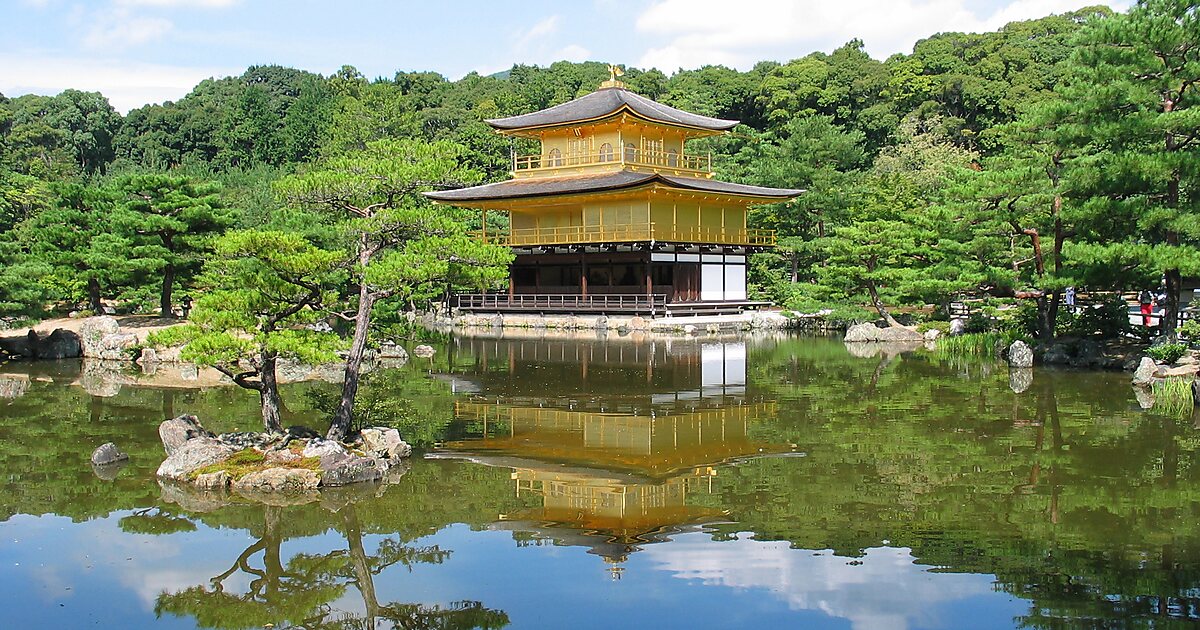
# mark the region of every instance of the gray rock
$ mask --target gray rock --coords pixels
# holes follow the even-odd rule
[[[386,469],[376,459],[347,453],[335,459],[331,459],[327,462],[323,457],[321,467],[323,471],[320,483],[321,487],[335,487],[364,482],[379,480],[383,475]]]
[[[120,461],[128,459],[128,455],[120,450],[114,443],[108,442],[96,448],[91,455],[91,463],[97,466],[105,466]]]
[[[39,339],[36,349],[36,358],[44,360],[55,360],[71,358],[78,358],[82,356],[82,349],[80,337],[76,332],[60,329],[56,329],[47,336]]]
[[[99,479],[110,482],[116,479],[120,472],[124,467],[128,465],[128,460],[124,459],[105,465],[92,465],[93,474]]]
[[[194,482],[197,488],[209,490],[218,489],[224,489],[230,487],[230,477],[228,472],[222,470],[212,473],[201,474],[196,477]]]
[[[236,491],[253,490],[276,492],[302,492],[316,489],[321,480],[321,475],[317,472],[312,470],[299,468],[271,468],[250,473],[233,482],[232,487]]]
[[[910,341],[922,342],[924,337],[913,329],[901,326],[892,326],[885,328],[880,328],[871,323],[864,323],[851,326],[847,331],[844,341],[853,343],[870,342],[884,342]]]
[[[1133,385],[1147,387],[1152,383],[1158,368],[1156,363],[1151,357],[1143,357],[1133,375]]]
[[[186,441],[167,457],[162,463],[156,473],[158,477],[179,481],[186,481],[188,476],[201,468],[224,461],[239,450],[213,438],[205,437],[196,437]]]
[[[1034,373],[1033,369],[1028,367],[1022,368],[1013,367],[1009,373],[1009,381],[1010,389],[1015,393],[1020,394],[1027,390],[1032,385],[1034,377]]]
[[[394,343],[389,343],[381,344],[379,351],[379,357],[382,359],[405,361],[408,359],[408,354],[404,348]]]
[[[1017,368],[1032,368],[1034,357],[1032,349],[1022,340],[1016,340],[1007,348],[1007,357],[1010,367]]]
[[[1059,343],[1051,346],[1043,353],[1042,360],[1044,364],[1057,365],[1061,365],[1068,364],[1071,360],[1071,354],[1069,350],[1064,344]]]
[[[377,457],[395,460],[410,456],[412,451],[411,446],[401,439],[399,432],[395,429],[384,427],[365,428],[360,432],[363,442],[363,449]]]
[[[201,426],[196,416],[186,414],[160,423],[158,431],[166,453],[168,456],[173,454],[188,441],[198,437],[210,438],[215,439],[216,435]]]
[[[964,334],[966,322],[965,319],[958,318],[951,320],[949,331],[949,335],[959,335]]]
[[[120,326],[113,317],[101,316],[84,319],[80,327],[80,338],[83,356],[97,358],[101,349],[101,341],[105,336],[118,333]]]
[[[428,359],[433,357],[435,353],[435,349],[428,345],[419,345],[414,348],[412,353],[415,357]]]
[[[315,457],[324,460],[327,458],[339,458],[349,453],[339,442],[327,440],[319,438],[313,438],[305,447],[302,452],[302,457]]]
[[[39,336],[37,332],[32,330],[22,336],[0,338],[0,349],[6,354],[15,358],[47,360],[55,360],[71,358],[78,358],[83,355],[79,335],[74,332],[63,329],[56,329],[47,336]]]
[[[923,335],[925,341],[936,341],[941,334],[940,330],[936,329],[928,329]]]
[[[96,345],[96,351],[93,357],[105,360],[122,361],[132,361],[136,358],[133,351],[139,343],[137,335],[133,333],[115,333],[103,336]]]

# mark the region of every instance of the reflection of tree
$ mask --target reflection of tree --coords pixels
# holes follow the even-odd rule
[[[441,564],[451,553],[436,546],[412,547],[390,539],[382,540],[374,554],[368,554],[363,542],[363,533],[355,505],[349,504],[340,508],[340,530],[347,540],[347,548],[321,555],[297,554],[285,561],[281,554],[281,545],[287,537],[282,533],[286,507],[263,505],[263,526],[259,539],[244,550],[226,571],[212,578],[210,586],[194,586],[175,593],[162,593],[156,602],[155,613],[194,617],[199,626],[213,628],[249,628],[284,622],[304,628],[377,628],[382,621],[394,628],[500,628],[509,624],[505,612],[484,608],[480,602],[458,602],[446,607],[418,604],[378,603],[374,577],[397,563],[411,570],[417,564]],[[334,610],[329,604],[341,597],[349,586],[354,586],[362,597],[365,613],[361,615]],[[226,581],[239,572],[251,577],[246,593],[238,594],[226,592]],[[261,553],[261,566],[255,566],[253,558]]]

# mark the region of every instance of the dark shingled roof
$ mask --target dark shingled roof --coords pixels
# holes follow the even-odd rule
[[[672,188],[783,200],[792,198],[802,194],[803,190],[769,188],[724,182],[718,180],[686,177],[657,173],[645,173],[624,170],[601,175],[552,178],[518,179],[453,190],[426,192],[426,196],[437,201],[454,202],[485,201],[620,190],[656,183]]]
[[[687,112],[658,103],[622,88],[603,88],[582,97],[536,112],[505,118],[486,120],[488,124],[500,130],[511,130],[561,125],[603,118],[626,107],[639,116],[659,123],[716,131],[729,130],[740,121],[713,118]]]

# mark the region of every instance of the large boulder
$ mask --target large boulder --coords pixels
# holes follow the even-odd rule
[[[396,429],[383,427],[364,428],[360,433],[363,443],[364,450],[377,457],[393,460],[398,460],[411,455],[412,447],[401,438],[399,433]]]
[[[844,341],[853,343],[870,342],[923,341],[923,336],[911,328],[900,326],[892,326],[881,328],[871,323],[864,323],[851,326],[847,331]]]
[[[36,359],[55,360],[73,358],[78,358],[82,356],[82,349],[80,337],[77,333],[63,329],[55,329],[47,336],[39,339],[36,348]]]
[[[435,352],[434,348],[428,345],[419,345],[414,348],[412,353],[415,357],[427,359],[434,357]]]
[[[1143,357],[1133,375],[1133,385],[1138,386],[1147,387],[1151,385],[1155,377],[1158,367],[1155,361],[1149,357]]]
[[[161,422],[158,431],[166,453],[168,456],[173,454],[188,441],[200,437],[216,439],[216,435],[201,426],[196,416],[186,414]]]
[[[1006,355],[1009,365],[1013,368],[1032,368],[1034,357],[1032,349],[1022,340],[1016,340],[1008,347]]]
[[[186,441],[172,452],[162,463],[156,473],[158,477],[178,481],[189,481],[188,477],[198,470],[210,465],[225,461],[239,450],[214,438],[206,437],[196,437]]]
[[[91,455],[91,463],[97,466],[104,466],[128,459],[128,455],[120,450],[114,443],[108,442],[96,448]]]
[[[0,338],[0,351],[11,357],[27,359],[54,360],[73,358],[79,358],[82,354],[82,347],[79,335],[72,331],[61,329],[56,329],[46,336],[40,336],[36,331],[31,330],[23,336]]]
[[[114,318],[106,316],[88,318],[81,323],[79,333],[84,357],[99,357],[101,342],[106,336],[118,333],[120,328],[118,323]]]
[[[339,457],[326,459],[322,458],[321,467],[323,471],[320,484],[324,487],[337,487],[351,484],[379,480],[386,471],[384,464],[374,458],[347,453]]]
[[[232,489],[240,491],[301,492],[315,490],[321,480],[321,475],[313,470],[302,468],[269,468],[264,470],[252,472],[232,482]]]

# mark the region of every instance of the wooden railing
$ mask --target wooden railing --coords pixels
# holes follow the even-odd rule
[[[475,236],[491,244],[510,246],[526,246],[593,243],[638,242],[648,241],[762,246],[774,246],[776,242],[775,230],[668,225],[660,225],[653,223],[634,224],[570,226],[563,227],[514,229],[501,234],[477,232]]]
[[[552,153],[514,156],[513,172],[573,167],[609,163],[616,163],[639,166],[661,167],[707,173],[711,171],[711,154],[695,155],[670,151],[648,151],[629,148],[623,149],[615,148],[610,151],[600,151],[589,153],[564,154]]]
[[[663,294],[616,294],[594,295],[566,294],[528,294],[482,293],[480,294],[462,294],[455,296],[455,306],[463,310],[558,312],[614,312],[647,313],[655,314],[664,310],[667,303],[667,296]]]

